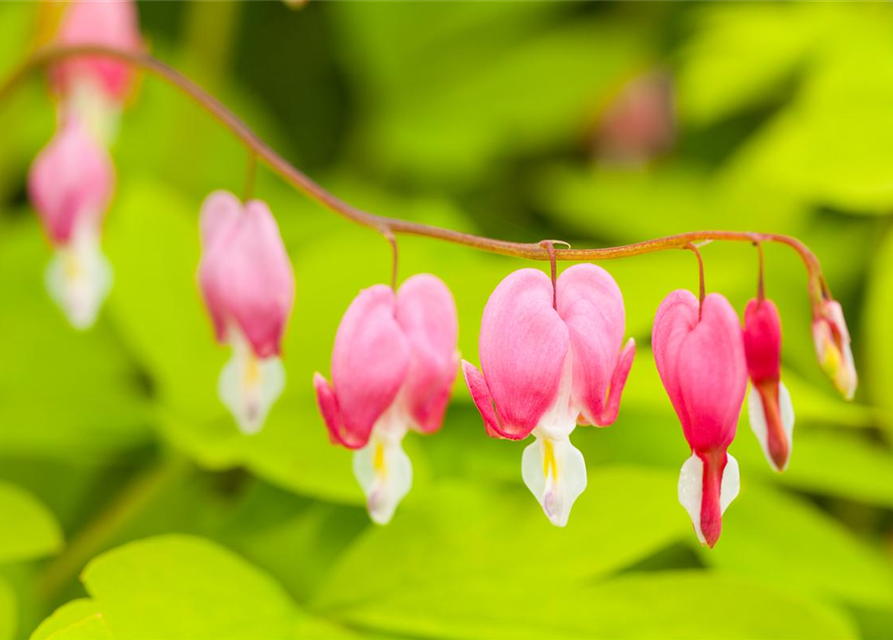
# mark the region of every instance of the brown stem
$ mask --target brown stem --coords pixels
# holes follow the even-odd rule
[[[122,61],[154,74],[179,89],[236,136],[261,161],[295,188],[332,211],[358,224],[372,228],[381,233],[403,234],[430,237],[498,254],[537,260],[551,260],[550,252],[539,243],[518,243],[478,236],[444,228],[377,215],[350,205],[322,187],[282,157],[218,100],[184,75],[148,54],[92,45],[39,48],[16,69],[0,87],[0,102],[32,71],[64,58],[87,55],[108,57]],[[559,249],[554,252],[554,260],[586,261],[609,260],[686,247],[690,243],[714,240],[749,242],[773,242],[787,245],[798,253],[808,271],[809,289],[815,314],[823,298],[830,296],[817,258],[808,247],[793,237],[776,234],[729,231],[696,231],[620,246],[589,249]]]
[[[764,254],[761,241],[757,241],[753,243],[758,253],[758,302],[762,303],[765,298],[764,275]]]
[[[545,248],[549,255],[551,280],[553,292],[553,309],[557,309],[557,269],[556,254],[553,241],[546,240],[539,243]]]
[[[705,280],[705,276],[703,259],[696,245],[692,243],[688,243],[684,248],[693,252],[697,259],[699,271],[699,319],[703,308],[703,304],[706,296]]]
[[[397,240],[395,235],[388,230],[387,230],[382,233],[390,245],[392,250],[392,263],[391,284],[392,290],[397,291],[398,278],[399,254]]]

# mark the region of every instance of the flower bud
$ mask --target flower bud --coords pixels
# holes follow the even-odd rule
[[[821,305],[819,313],[813,320],[812,331],[817,356],[820,366],[832,380],[840,393],[848,400],[853,398],[858,381],[851,348],[850,337],[840,304],[834,300],[825,300]]]

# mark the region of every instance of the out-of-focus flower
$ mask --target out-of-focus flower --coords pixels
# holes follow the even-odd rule
[[[202,206],[200,221],[202,253],[198,276],[204,299],[213,321],[217,342],[231,344],[233,357],[222,371],[219,382],[219,395],[244,433],[251,434],[260,430],[272,405],[284,389],[285,375],[280,359],[282,338],[293,306],[295,285],[292,268],[275,220],[265,202],[254,200],[244,203],[228,192],[218,191],[208,196]]]
[[[121,106],[130,93],[134,84],[135,72],[133,66],[113,58],[94,55],[71,57],[50,67],[49,75],[53,89],[61,97],[63,113],[76,112],[103,141],[110,142],[116,132]],[[136,5],[132,0],[69,0],[64,9],[56,32],[52,39],[54,46],[98,45],[133,52],[142,51],[144,46],[140,35]]]
[[[614,280],[604,269],[591,264],[580,264],[565,270],[558,279],[554,309],[552,282],[542,271],[524,268],[507,276],[491,294],[483,315],[479,346],[482,372],[463,361],[463,374],[489,435],[520,441],[532,433],[537,440],[525,449],[522,460],[522,477],[553,525],[566,526],[572,505],[585,488],[587,480],[584,457],[568,440],[577,423],[607,426],[616,420],[621,394],[635,354],[633,338],[623,346],[625,315],[622,295]]]
[[[671,80],[664,74],[655,72],[630,80],[607,107],[600,120],[596,140],[597,154],[601,161],[614,165],[636,166],[646,163],[669,149],[675,141],[675,119]]]
[[[767,299],[752,299],[745,309],[744,344],[748,371],[752,386],[748,400],[748,409],[750,425],[758,439],[769,463],[778,471],[783,471],[788,465],[792,444],[792,434],[794,423],[794,413],[790,395],[780,378],[781,326],[778,312],[773,302]]]
[[[840,304],[834,300],[825,300],[821,306],[819,314],[813,319],[812,330],[817,357],[821,367],[832,380],[840,393],[847,399],[853,398],[858,382],[858,378],[853,359],[850,341],[850,337]]]
[[[652,336],[652,345],[658,372],[682,425],[684,435],[693,452],[682,468],[679,481],[679,500],[690,515],[699,540],[713,548],[721,533],[721,515],[739,492],[739,471],[737,461],[726,451],[734,438],[747,380],[747,373],[741,328],[735,311],[724,297],[716,293],[707,295],[702,305],[690,291],[678,290],[667,295],[657,311]]]
[[[82,329],[92,326],[111,285],[111,269],[100,247],[102,221],[110,201],[115,181],[114,167],[107,151],[77,118],[70,117],[60,128],[51,141],[37,156],[30,169],[28,183],[29,195],[55,252],[46,274],[47,287],[51,296],[63,310],[74,327]]]
[[[409,428],[427,434],[439,430],[458,367],[456,308],[452,295],[444,283],[434,275],[420,274],[407,280],[396,293],[389,286],[377,285],[361,291],[345,312],[336,335],[331,365],[332,385],[317,373],[314,382],[318,403],[333,442],[355,450],[353,461],[354,472],[366,496],[370,517],[378,524],[386,524],[412,485],[412,466],[402,447],[402,441]]]

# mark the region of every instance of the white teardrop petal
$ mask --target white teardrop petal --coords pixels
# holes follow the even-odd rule
[[[793,444],[793,431],[795,419],[794,410],[790,394],[783,382],[779,382],[779,397],[780,413],[784,430],[788,440],[789,451],[788,456],[789,460]]]
[[[703,488],[703,462],[694,452],[681,467],[678,485],[678,499],[690,517],[699,540],[703,544],[707,544],[701,528],[701,508]]]
[[[794,422],[794,411],[790,394],[783,382],[779,382],[779,410],[783,429],[787,439],[788,451],[786,462],[784,468],[778,468],[770,453],[768,434],[768,427],[765,416],[765,409],[761,394],[752,386],[749,392],[748,397],[748,415],[751,428],[759,442],[765,457],[771,466],[778,471],[784,471],[790,459],[793,441],[792,437]]]
[[[739,465],[737,461],[731,454],[727,454],[727,461],[723,473],[720,491],[720,503],[721,513],[724,513],[731,502],[738,496],[740,488],[740,476]]]
[[[573,446],[567,438],[554,439],[538,438],[524,449],[522,460],[522,476],[526,485],[540,504],[552,524],[561,527],[566,526],[572,506],[587,485],[587,477],[585,463],[582,453]]]
[[[222,401],[232,414],[239,428],[244,434],[249,435],[259,432],[265,422],[271,408],[284,389],[285,383],[285,371],[280,359],[276,356],[263,359],[258,359],[246,344],[234,343],[233,355],[222,371],[218,385],[218,392]]]
[[[99,244],[98,232],[89,228],[76,229],[71,241],[67,245],[59,247],[49,264],[45,276],[46,285],[49,295],[62,310],[73,327],[80,330],[87,329],[94,324],[100,309],[111,288],[112,282],[112,269]]]
[[[387,524],[393,516],[398,505],[410,490],[412,483],[412,465],[402,446],[402,438],[380,438],[373,435],[366,447],[356,451],[353,457],[353,467],[354,473],[367,499],[367,508],[371,519],[376,523],[382,525]]]

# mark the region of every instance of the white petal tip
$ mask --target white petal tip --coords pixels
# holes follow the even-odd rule
[[[748,396],[748,413],[750,426],[760,444],[765,457],[772,468],[778,472],[783,472],[788,466],[791,454],[793,441],[792,437],[795,418],[790,394],[783,383],[779,381],[778,392],[778,418],[781,424],[775,426],[770,430],[769,420],[766,413],[766,408],[760,392],[752,386]]]
[[[111,289],[112,281],[112,273],[111,266],[99,247],[98,240],[93,232],[78,230],[69,245],[58,249],[49,264],[45,276],[46,287],[50,296],[63,312],[73,328],[83,331],[92,327],[95,323],[102,305]]]
[[[260,432],[273,405],[285,388],[285,371],[280,359],[275,357],[258,360],[244,343],[235,342],[233,355],[222,371],[218,385],[218,392],[221,400],[231,413],[240,431],[245,435],[253,435]]]
[[[690,517],[699,541],[703,546],[708,544],[701,526],[701,519],[704,473],[704,464],[700,457],[693,452],[681,468],[678,485],[678,499]],[[737,497],[740,489],[740,478],[738,461],[731,455],[727,453],[727,460],[722,477],[720,491],[720,505],[721,513],[725,512],[730,503]]]
[[[399,504],[409,491],[412,485],[412,468],[410,460],[404,451],[399,438],[387,439],[374,436],[366,447],[355,452],[353,459],[354,473],[366,497],[366,506],[371,520],[378,525],[385,525],[390,522]]]
[[[566,526],[574,503],[587,486],[587,477],[585,463],[582,453],[573,446],[568,439],[537,438],[536,441],[526,447],[522,457],[522,476],[526,485],[542,507],[545,514],[551,523],[558,527]]]

